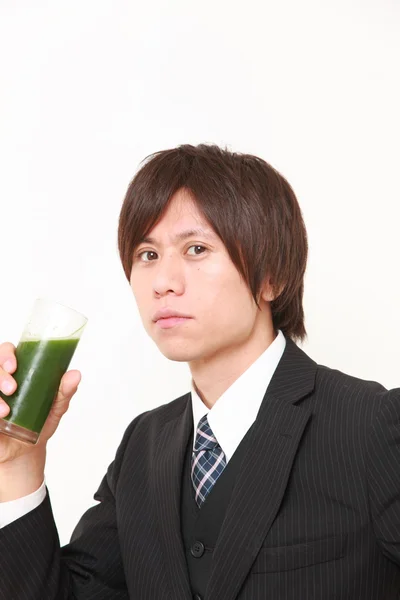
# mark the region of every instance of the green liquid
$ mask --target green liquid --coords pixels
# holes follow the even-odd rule
[[[5,420],[39,434],[49,413],[59,387],[61,379],[67,369],[80,338],[69,339],[50,339],[21,341],[16,348],[17,370],[12,375],[18,385],[14,394],[5,397],[0,391],[0,395],[10,407],[10,413]]]

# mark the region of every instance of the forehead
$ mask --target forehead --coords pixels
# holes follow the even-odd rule
[[[180,241],[197,235],[211,239],[217,240],[218,236],[206,219],[191,196],[187,193],[183,191],[178,191],[171,199],[167,208],[159,222],[154,226],[147,237],[141,241],[151,243],[160,238],[176,241]]]
[[[186,190],[178,190],[172,197],[160,221],[157,225],[167,222],[171,223],[185,221],[186,224],[196,224],[202,226],[206,226],[207,224],[205,219],[192,196]]]

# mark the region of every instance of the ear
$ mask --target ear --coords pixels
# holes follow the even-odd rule
[[[270,286],[265,286],[263,290],[261,292],[261,297],[264,301],[271,302],[274,300],[274,295],[272,290]]]
[[[273,283],[271,279],[267,277],[262,287],[260,292],[260,296],[264,301],[271,302],[281,294],[284,288],[283,284],[278,290],[274,289]]]

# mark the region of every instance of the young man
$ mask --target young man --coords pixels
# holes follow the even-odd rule
[[[36,447],[30,448],[4,437],[0,437],[0,526],[1,600],[131,600],[325,600],[395,600],[400,588],[400,389],[387,390],[377,382],[365,381],[317,364],[294,343],[306,337],[302,300],[308,241],[298,202],[288,182],[261,158],[232,153],[215,146],[185,146],[152,155],[131,182],[121,211],[118,240],[122,264],[136,300],[145,329],[167,358],[188,363],[193,379],[190,393],[137,417],[127,429],[118,451],[94,498],[100,502],[85,513],[74,532],[70,544],[60,550],[48,493],[43,483],[46,446],[80,381],[80,373],[72,370],[64,376],[55,404]],[[10,374],[16,369],[13,345],[0,345],[0,384],[15,382]]]

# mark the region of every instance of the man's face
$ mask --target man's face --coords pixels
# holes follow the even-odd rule
[[[248,288],[230,258],[221,240],[207,222],[189,195],[180,189],[172,199],[163,217],[148,235],[155,241],[140,244],[135,250],[130,280],[131,285],[145,329],[163,354],[171,360],[190,362],[211,360],[216,353],[230,353],[247,345],[254,335],[258,321],[265,318],[263,311],[259,311]],[[153,322],[155,312],[165,307],[178,311],[190,317],[170,326],[165,321]],[[184,231],[202,228],[205,233],[192,234],[186,239],[176,239],[176,235]],[[261,306],[270,307],[261,301]]]

